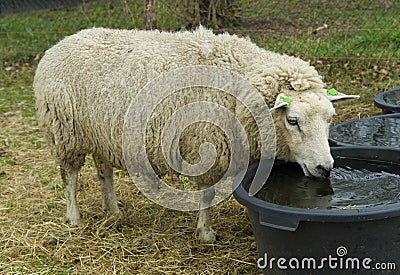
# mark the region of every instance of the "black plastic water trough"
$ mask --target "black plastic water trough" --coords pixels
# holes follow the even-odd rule
[[[265,267],[264,274],[400,274],[400,203],[355,209],[335,209],[323,210],[299,208],[279,205],[265,201],[249,195],[247,190],[253,179],[258,165],[254,165],[247,170],[243,180],[235,179],[234,186],[238,186],[233,193],[238,202],[247,207],[259,255],[258,267]],[[384,171],[400,175],[400,151],[395,149],[371,147],[335,147],[330,150],[335,160],[335,167],[341,167],[345,166],[357,169],[365,168],[371,171]],[[378,272],[379,264],[385,268],[385,272]]]
[[[394,113],[399,113],[400,111],[400,87],[398,87],[378,94],[374,97],[374,102],[377,107],[382,109],[383,114]]]
[[[390,114],[369,117],[357,120],[349,121],[330,127],[329,142],[331,146],[351,146],[355,145],[362,146],[382,146],[387,147],[400,148],[400,113]]]

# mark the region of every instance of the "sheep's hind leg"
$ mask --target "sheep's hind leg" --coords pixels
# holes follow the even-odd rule
[[[78,176],[80,169],[83,164],[76,165],[72,165],[67,163],[60,164],[61,170],[61,176],[65,187],[66,193],[66,214],[67,222],[72,226],[78,226],[80,223],[80,216],[79,209],[77,201],[76,193]]]
[[[113,168],[111,164],[107,161],[106,161],[101,157],[97,155],[93,155],[94,161],[97,168],[97,173],[102,185],[103,202],[103,206],[104,210],[109,211],[115,215],[119,215],[120,211],[118,206],[118,202],[116,198],[113,176]]]
[[[198,238],[201,243],[214,243],[216,240],[216,232],[212,229],[211,224],[210,209],[211,203],[214,198],[215,194],[214,185],[210,189],[206,189],[205,190],[206,186],[199,185],[199,187],[202,191],[200,197],[200,206],[198,222],[197,227],[197,232]]]

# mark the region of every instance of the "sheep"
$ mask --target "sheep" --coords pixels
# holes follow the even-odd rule
[[[80,224],[80,215],[76,198],[76,189],[78,174],[87,154],[92,155],[102,187],[104,208],[114,214],[119,214],[113,179],[113,168],[127,169],[123,154],[122,138],[125,114],[130,103],[147,83],[164,73],[189,66],[211,66],[234,72],[250,83],[262,97],[270,110],[276,131],[276,158],[299,163],[307,176],[328,177],[333,164],[328,145],[328,127],[335,110],[331,102],[356,98],[339,93],[329,95],[320,75],[309,63],[297,58],[268,51],[257,46],[248,39],[225,33],[216,35],[211,31],[200,27],[194,31],[170,32],[130,30],[116,30],[101,28],[86,29],[65,38],[46,52],[39,63],[34,78],[34,89],[39,123],[61,168],[61,175],[66,191],[66,217],[71,225],[76,226]],[[260,158],[260,140],[253,121],[245,117],[252,115],[238,104],[233,97],[205,89],[200,93],[201,87],[186,90],[184,96],[175,94],[154,112],[160,114],[153,117],[150,123],[150,133],[147,146],[149,159],[159,176],[174,172],[166,163],[160,148],[159,136],[169,114],[192,101],[212,101],[225,107],[237,115],[244,124],[249,137],[250,163]],[[186,128],[179,146],[183,157],[189,162],[196,163],[199,159],[198,147],[205,141],[214,143],[220,157],[207,176],[191,177],[202,190],[212,184],[227,167],[229,160],[229,148],[222,133],[214,127],[201,122]],[[209,207],[214,196],[212,192],[202,193],[197,231],[200,242],[214,242],[216,234],[211,226]]]

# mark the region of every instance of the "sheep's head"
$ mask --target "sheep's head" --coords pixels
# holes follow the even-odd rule
[[[328,142],[329,128],[330,123],[335,112],[332,102],[357,98],[359,96],[350,96],[339,93],[328,94],[325,91],[320,93],[310,92],[292,93],[289,95],[279,94],[276,99],[275,106],[271,109],[276,129],[277,145],[276,158],[296,162],[300,164],[305,175],[323,178],[328,178],[333,165],[333,159],[331,155]]]

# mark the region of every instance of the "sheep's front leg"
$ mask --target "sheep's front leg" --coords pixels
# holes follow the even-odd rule
[[[216,238],[216,232],[212,229],[211,224],[210,209],[211,203],[214,198],[215,194],[214,185],[210,189],[206,189],[205,190],[206,186],[199,185],[199,187],[202,191],[200,197],[200,206],[198,222],[197,227],[197,232],[199,241],[203,243],[211,243],[215,242]]]
[[[74,168],[72,165],[64,164],[61,167],[61,176],[65,187],[66,193],[66,215],[67,221],[70,225],[74,226],[78,226],[80,222],[80,215],[76,195],[76,191],[77,185],[78,175],[80,168]]]
[[[109,162],[104,160],[99,156],[93,154],[94,161],[97,168],[97,173],[102,185],[103,207],[106,211],[110,211],[111,213],[116,215],[120,214],[120,210],[119,210],[115,192],[113,176],[113,168]]]

